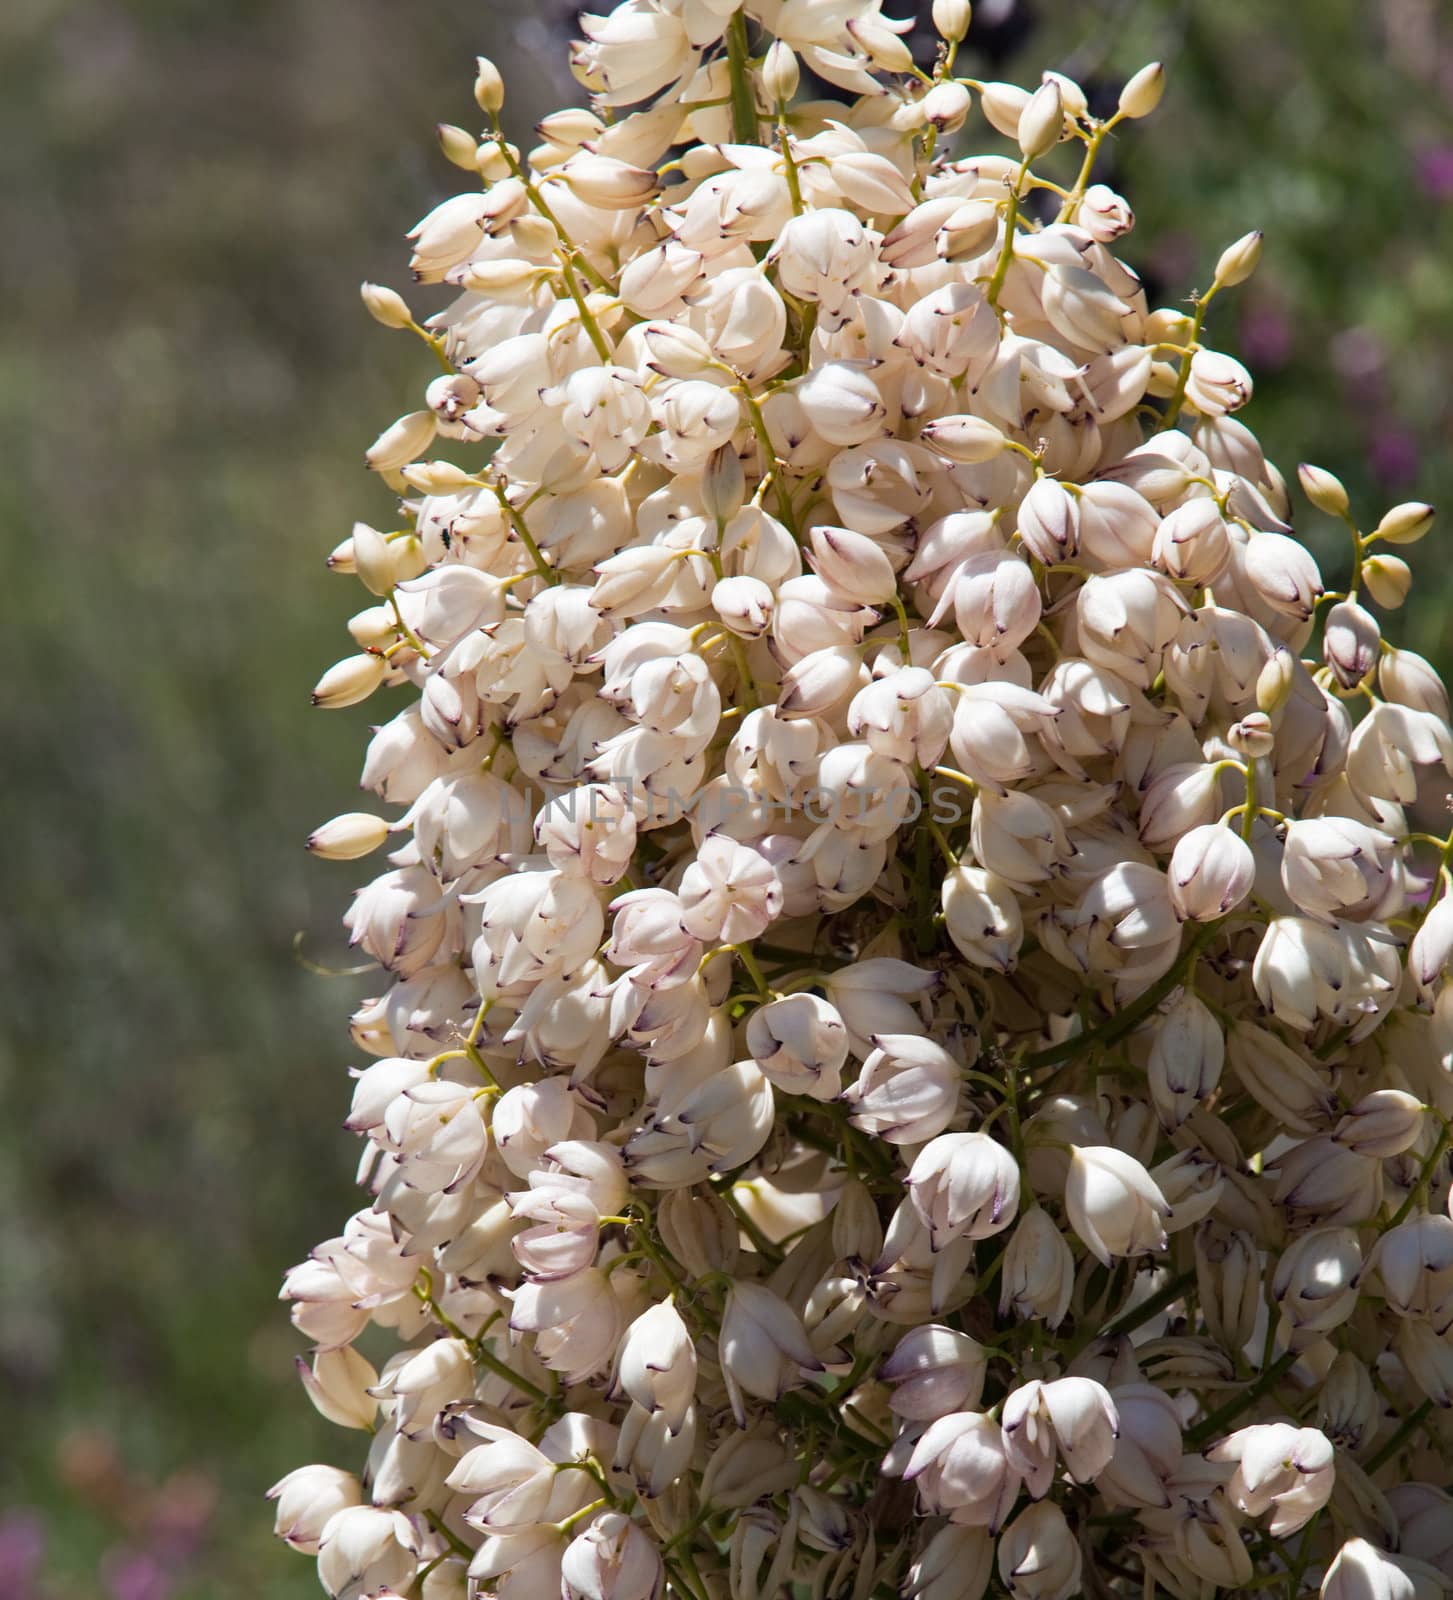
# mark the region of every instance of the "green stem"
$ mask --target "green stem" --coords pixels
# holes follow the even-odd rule
[[[986,299],[998,310],[998,299],[1014,254],[1014,245],[1021,193],[1028,171],[1029,163],[1027,157],[1020,167],[1013,186],[1010,190],[1004,218],[1005,236],[1001,252],[985,292]]]
[[[1453,1123],[1445,1122],[1441,1134],[1419,1174],[1417,1181],[1392,1219],[1388,1227],[1396,1227],[1406,1219],[1420,1196],[1426,1193],[1437,1165],[1453,1142]]]
[[[758,135],[758,120],[755,91],[751,80],[745,10],[739,9],[732,15],[725,32],[730,73],[733,137],[737,143],[756,144]]]

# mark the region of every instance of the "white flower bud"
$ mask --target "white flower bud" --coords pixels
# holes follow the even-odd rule
[[[491,115],[499,112],[504,104],[505,93],[502,75],[492,60],[479,55],[476,59],[476,74],[474,86],[475,99],[481,110]]]
[[[1211,1218],[1201,1224],[1196,1235],[1195,1265],[1199,1302],[1209,1333],[1223,1349],[1233,1353],[1241,1351],[1253,1336],[1262,1306],[1262,1284],[1261,1263],[1255,1239],[1243,1230],[1226,1228]]]
[[[1165,1248],[1167,1235],[1164,1224],[1172,1209],[1142,1163],[1112,1146],[1073,1146],[1064,1197],[1071,1226],[1097,1259],[1108,1266],[1113,1259]]]
[[[1326,1571],[1320,1590],[1320,1600],[1415,1600],[1415,1587],[1411,1579],[1389,1558],[1362,1538],[1352,1538],[1342,1545]]]
[[[326,860],[352,860],[367,855],[384,843],[388,836],[389,826],[384,820],[368,813],[355,812],[343,814],[322,825],[307,837],[306,849]]]
[[[695,1395],[697,1368],[696,1353],[686,1326],[669,1300],[648,1308],[628,1326],[620,1346],[614,1388],[647,1411],[662,1411],[672,1432],[680,1432]]]
[[[970,27],[972,12],[970,0],[933,0],[931,15],[934,28],[946,42],[955,43],[962,41]]]
[[[917,1156],[906,1179],[911,1200],[930,1233],[935,1251],[958,1238],[989,1238],[1010,1225],[1017,1213],[1020,1188],[1019,1168],[1010,1152],[988,1135],[980,1133],[948,1133],[931,1140]]]
[[[986,119],[995,130],[1007,138],[1017,138],[1021,117],[1031,98],[1030,92],[1015,85],[1001,82],[984,82],[979,87],[981,109]]]
[[[1081,1592],[1082,1558],[1080,1548],[1059,1506],[1054,1501],[1041,1501],[1028,1507],[1006,1528],[999,1541],[997,1560],[999,1575],[1013,1600],[1067,1600]]]
[[[1011,970],[1023,938],[1023,925],[1018,900],[1009,884],[989,871],[962,864],[942,880],[941,900],[946,930],[961,955],[972,964],[1004,972]]]
[[[985,1380],[987,1357],[985,1349],[965,1334],[933,1323],[912,1329],[900,1339],[892,1354],[878,1367],[880,1381],[897,1386],[889,1405],[895,1414],[916,1421],[931,1422],[955,1412],[969,1411],[979,1405]]]
[[[1375,618],[1355,601],[1341,601],[1329,609],[1325,620],[1323,642],[1323,657],[1344,690],[1356,688],[1368,675],[1378,662],[1382,634]]]
[[[1264,234],[1258,230],[1246,234],[1224,250],[1217,263],[1214,281],[1218,287],[1233,287],[1244,283],[1254,272],[1261,258]]]
[[[1241,1085],[1291,1133],[1311,1134],[1328,1119],[1335,1104],[1330,1082],[1315,1063],[1302,1057],[1272,1031],[1244,1020],[1237,1020],[1227,1037],[1229,1063]]]
[[[1021,1320],[1041,1321],[1052,1330],[1059,1325],[1068,1310],[1074,1287],[1075,1273],[1073,1254],[1059,1229],[1042,1207],[1032,1206],[1022,1215],[1006,1248],[1002,1269],[999,1308],[1001,1317],[1012,1311]]]
[[[1379,1159],[1387,1159],[1413,1147],[1420,1137],[1424,1124],[1425,1108],[1415,1096],[1396,1089],[1373,1090],[1362,1097],[1340,1121],[1332,1135],[1336,1141],[1359,1154]]]
[[[432,441],[436,430],[435,412],[426,409],[408,414],[400,418],[381,434],[365,453],[365,462],[371,470],[382,472],[396,471],[419,457]]]
[[[370,696],[386,676],[388,664],[380,655],[361,654],[346,658],[330,668],[316,684],[311,695],[312,705],[325,709],[340,709],[359,703]]]
[[[1162,1014],[1153,1038],[1147,1064],[1147,1075],[1151,1096],[1164,1127],[1174,1130],[1215,1090],[1221,1076],[1225,1057],[1225,1042],[1221,1027],[1207,1006],[1192,993],[1184,990]]]
[[[1375,1269],[1389,1307],[1401,1316],[1427,1319],[1440,1336],[1453,1326],[1453,1218],[1432,1214],[1411,1217],[1382,1235],[1369,1255],[1369,1267]]]
[[[896,580],[891,564],[879,545],[869,538],[845,528],[819,526],[811,532],[809,558],[816,573],[833,591],[860,605],[881,605],[896,593]]]
[[[1433,507],[1421,502],[1406,502],[1393,507],[1382,517],[1372,536],[1396,545],[1415,543],[1424,537],[1429,530],[1435,514]]]
[[[1048,153],[1059,141],[1064,134],[1065,106],[1059,82],[1051,80],[1042,83],[1030,98],[1019,117],[1016,134],[1022,152],[1026,160],[1033,161]]]
[[[361,1486],[354,1475],[329,1466],[311,1465],[295,1469],[267,1491],[267,1498],[277,1502],[275,1534],[303,1554],[316,1555],[323,1530],[335,1512],[361,1504]]]
[[[1377,604],[1388,610],[1397,609],[1406,601],[1411,591],[1413,574],[1409,565],[1399,557],[1379,553],[1365,560],[1362,565],[1362,579],[1367,590]]]
[[[370,315],[383,326],[396,330],[411,327],[413,323],[412,313],[403,298],[394,290],[385,286],[365,281],[361,286],[361,298]]]
[[[958,464],[976,464],[991,460],[1005,450],[1007,440],[1001,430],[987,420],[967,414],[956,414],[935,419],[924,425],[919,436],[936,451]]]
[[[1318,1394],[1317,1415],[1318,1426],[1333,1442],[1356,1454],[1373,1435],[1379,1422],[1381,1403],[1366,1365],[1346,1349],[1340,1351],[1329,1369]]]
[[[1193,827],[1176,842],[1167,871],[1168,891],[1176,915],[1184,920],[1213,921],[1236,908],[1250,892],[1255,878],[1255,860],[1249,845],[1231,828],[1215,822]]]
[[[1118,109],[1121,115],[1130,119],[1140,119],[1154,111],[1163,96],[1166,76],[1163,63],[1153,62],[1138,70],[1125,85],[1119,96]]]
[[[1349,501],[1346,489],[1338,478],[1327,470],[1307,463],[1298,465],[1298,478],[1303,491],[1312,504],[1329,515],[1341,517],[1349,512]]]
[[[719,1359],[730,1402],[739,1427],[745,1426],[744,1394],[772,1402],[802,1381],[802,1372],[823,1370],[795,1311],[767,1287],[752,1282],[736,1281],[728,1293],[719,1342]]]
[[[800,73],[796,56],[790,47],[780,39],[774,39],[767,51],[761,70],[762,81],[769,103],[774,106],[784,106],[791,101],[798,89]]]

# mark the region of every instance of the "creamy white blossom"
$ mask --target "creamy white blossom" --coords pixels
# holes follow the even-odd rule
[[[1189,308],[1148,298],[1130,203],[1093,170],[1108,136],[1157,108],[1166,74],[1152,62],[1123,85],[1113,115],[1062,71],[1022,86],[967,77],[968,0],[933,0],[933,40],[875,0],[627,0],[582,18],[570,65],[589,103],[546,116],[528,153],[509,140],[504,74],[475,64],[480,127],[441,130],[458,182],[408,233],[408,265],[431,307],[365,284],[369,316],[422,339],[419,388],[363,452],[378,503],[327,558],[362,594],[311,696],[324,711],[376,703],[361,779],[373,805],[321,824],[306,843],[326,860],[385,853],[343,921],[372,978],[351,1023],[363,1207],[285,1276],[309,1402],[367,1442],[353,1472],[305,1465],[274,1486],[275,1526],[337,1600],[773,1600],[978,1600],[992,1584],[1019,1600],[1320,1587],[1330,1599],[1437,1600],[1447,1587],[1452,1366],[1453,846],[1428,831],[1453,755],[1447,686],[1389,633],[1433,509],[1413,500],[1377,516],[1324,467],[1278,472],[1248,427],[1254,379],[1215,344],[1222,300],[1257,269],[1258,232],[1221,248]],[[1306,503],[1353,530],[1345,592],[1331,593],[1300,534]]]

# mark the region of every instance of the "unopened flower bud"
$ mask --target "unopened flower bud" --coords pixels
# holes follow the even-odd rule
[[[1156,1027],[1146,1067],[1151,1096],[1163,1126],[1173,1131],[1217,1088],[1224,1064],[1225,1044],[1221,1026],[1204,1002],[1189,991],[1184,991],[1166,1008]]]
[[[938,453],[959,464],[976,464],[993,459],[1004,450],[1007,440],[999,428],[985,419],[966,414],[956,414],[935,419],[926,424],[919,436]]]
[[[1213,1218],[1203,1221],[1197,1229],[1195,1259],[1198,1297],[1209,1333],[1223,1349],[1233,1353],[1241,1351],[1253,1336],[1262,1302],[1261,1262],[1255,1239],[1243,1230],[1228,1229]]]
[[[340,709],[359,703],[370,696],[383,680],[387,670],[387,663],[380,655],[361,654],[346,658],[330,668],[316,684],[311,695],[311,704],[324,709]]]
[[[322,825],[307,837],[306,849],[326,860],[353,860],[368,854],[383,844],[388,837],[389,827],[385,820],[369,813],[354,812],[343,814]]]
[[[985,82],[980,85],[980,107],[986,119],[995,130],[1008,138],[1017,138],[1021,117],[1031,98],[1029,92],[1015,85],[999,82]]]
[[[504,104],[505,92],[502,74],[490,58],[479,55],[476,59],[476,76],[474,86],[474,97],[481,110],[491,116],[497,114]]]
[[[925,1324],[905,1334],[889,1357],[880,1365],[878,1377],[896,1388],[889,1405],[896,1415],[918,1421],[932,1421],[954,1412],[971,1411],[979,1405],[985,1380],[987,1355],[983,1347],[963,1333],[933,1324]]]
[[[1332,1134],[1338,1142],[1365,1156],[1385,1159],[1409,1149],[1417,1142],[1423,1128],[1425,1108],[1415,1096],[1396,1089],[1380,1089],[1363,1096],[1341,1120]]]
[[[478,144],[474,137],[465,130],[454,125],[442,123],[436,126],[436,134],[443,154],[451,164],[464,170],[473,172],[477,170]]]
[[[1238,754],[1248,760],[1258,760],[1270,755],[1275,747],[1275,735],[1269,715],[1263,711],[1250,712],[1227,730],[1227,741]]]
[[[1394,506],[1382,517],[1372,536],[1395,545],[1411,544],[1423,538],[1430,529],[1435,513],[1432,506],[1422,502],[1406,502]]]
[[[360,290],[363,302],[370,315],[383,326],[393,329],[403,329],[412,326],[413,320],[410,310],[403,298],[394,290],[385,286],[365,281]]]
[[[1019,119],[1016,132],[1020,147],[1026,160],[1031,161],[1038,159],[1053,149],[1063,135],[1065,110],[1060,84],[1052,80],[1041,84],[1030,98]]]
[[[1360,684],[1377,664],[1381,639],[1380,629],[1375,618],[1355,601],[1343,601],[1334,605],[1326,615],[1323,640],[1324,657],[1341,687],[1350,690]]]
[[[1320,1590],[1320,1600],[1415,1600],[1415,1585],[1393,1560],[1362,1538],[1352,1538],[1342,1545],[1326,1572]]]
[[[1278,648],[1266,662],[1257,677],[1255,688],[1256,705],[1263,712],[1271,716],[1284,706],[1294,687],[1297,662],[1291,651],[1283,646]]]
[[[1022,1320],[1041,1321],[1052,1330],[1060,1324],[1068,1309],[1074,1288],[1075,1270],[1073,1255],[1061,1231],[1042,1207],[1033,1206],[1022,1215],[1007,1246],[1002,1267],[999,1309],[1001,1317],[1011,1311]]]
[[[960,42],[966,35],[971,24],[972,10],[970,0],[933,0],[931,14],[933,25],[941,38],[950,43]]]
[[[1125,85],[1120,94],[1118,104],[1119,114],[1130,119],[1141,119],[1154,111],[1163,96],[1166,78],[1164,66],[1159,62],[1153,62],[1138,70]]]
[[[1349,512],[1349,497],[1343,484],[1335,475],[1323,468],[1307,463],[1301,463],[1297,470],[1299,482],[1304,493],[1312,504],[1329,515],[1343,517]]]
[[[1013,1600],[1067,1600],[1081,1592],[1082,1558],[1080,1547],[1060,1507],[1054,1501],[1042,1500],[1024,1509],[1004,1531],[999,1540],[997,1560],[999,1575]]]
[[[416,459],[433,440],[437,428],[434,411],[426,409],[404,415],[384,431],[365,453],[366,464],[372,470],[381,472],[396,471]]]
[[[1355,1453],[1373,1436],[1379,1420],[1380,1402],[1366,1364],[1347,1349],[1338,1353],[1326,1375],[1317,1396],[1317,1419],[1319,1427],[1334,1442]]]
[[[1234,829],[1214,822],[1191,828],[1176,843],[1167,872],[1169,898],[1177,916],[1184,920],[1213,921],[1234,909],[1249,894],[1255,877],[1255,859],[1249,846]]]
[[[780,39],[774,39],[767,52],[761,70],[763,84],[770,104],[775,107],[784,106],[791,101],[798,89],[800,72],[796,56],[790,46]]]
[[[1263,233],[1258,230],[1246,234],[1225,249],[1217,262],[1214,281],[1218,287],[1233,287],[1244,283],[1254,272],[1261,258],[1263,243]]]
[[[1412,571],[1408,564],[1398,557],[1380,553],[1365,560],[1362,565],[1362,579],[1369,593],[1377,604],[1388,610],[1397,609],[1406,601],[1412,586]]]

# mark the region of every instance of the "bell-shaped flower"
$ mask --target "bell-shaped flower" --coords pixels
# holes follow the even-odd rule
[[[1298,1428],[1286,1422],[1246,1426],[1208,1448],[1205,1454],[1210,1461],[1235,1463],[1235,1469],[1226,1490],[1229,1498],[1247,1515],[1256,1519],[1271,1511],[1267,1532],[1279,1539],[1300,1529],[1325,1505],[1331,1494],[1336,1475],[1333,1446],[1317,1428]]]
[[[932,1421],[916,1441],[903,1475],[916,1486],[922,1503],[931,1512],[948,1515],[955,1524],[986,1528],[996,1534],[1018,1495],[1021,1476],[1009,1458],[1001,1426],[989,1416],[974,1412],[957,1412]]]
[[[1053,1481],[1056,1460],[1061,1461],[1072,1479],[1079,1483],[1092,1482],[1112,1459],[1120,1426],[1117,1408],[1108,1391],[1093,1379],[1067,1376],[1047,1383],[1037,1379],[1012,1390],[1003,1403],[1002,1424],[1009,1458],[1036,1500],[1047,1494]]]
[[[822,1371],[822,1365],[809,1342],[800,1318],[781,1297],[765,1286],[748,1281],[735,1281],[728,1294],[719,1337],[719,1359],[730,1402],[739,1427],[745,1426],[745,1396],[772,1402],[803,1381],[803,1372]]]
[[[930,1232],[932,1246],[936,1251],[954,1240],[988,1238],[1010,1226],[1017,1212],[1020,1189],[1019,1167],[1009,1151],[986,1133],[944,1133],[931,1140],[915,1158],[907,1179],[911,1200]]]
[[[1112,1146],[1072,1146],[1064,1199],[1071,1226],[1097,1259],[1108,1267],[1114,1259],[1165,1248],[1167,1236],[1165,1224],[1172,1210],[1148,1171],[1133,1157]]]

